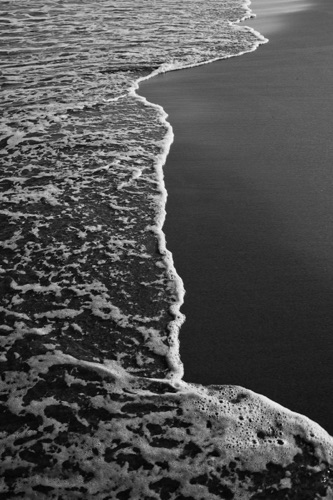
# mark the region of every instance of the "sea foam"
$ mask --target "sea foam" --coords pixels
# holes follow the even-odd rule
[[[182,382],[183,367],[179,358],[178,333],[184,318],[179,310],[185,293],[162,232],[167,194],[163,182],[163,166],[174,136],[163,109],[136,94],[139,82],[156,74],[235,56],[254,50],[267,40],[253,30],[233,24],[249,16],[248,5],[237,1],[147,1],[47,2],[13,0],[4,3],[0,18],[3,28],[0,137],[2,167],[1,188],[1,275],[2,297],[0,330],[3,352],[0,359],[2,383],[1,428],[1,492],[9,498],[249,498],[252,493],[279,491],[293,492],[310,486],[320,499],[331,494],[332,439],[315,424],[250,391],[236,387],[202,387]]]

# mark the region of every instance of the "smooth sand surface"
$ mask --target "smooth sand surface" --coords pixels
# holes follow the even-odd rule
[[[307,10],[312,8],[317,0],[255,0],[250,4],[251,9],[255,14],[255,20],[250,19],[243,22],[242,25],[250,26],[264,35],[269,38],[273,33],[277,32],[281,33],[286,30],[291,30],[293,23],[293,18],[290,18],[290,14]]]
[[[177,270],[184,281],[186,292],[185,303],[182,309],[187,319],[181,331],[181,356],[185,366],[185,380],[206,384],[232,384],[245,386],[315,420],[333,434],[331,395],[333,391],[333,167],[333,67],[332,60],[333,38],[333,5],[331,0],[318,0],[315,5],[283,14],[284,0],[268,0],[272,13],[265,13],[263,0],[254,0],[253,7],[259,16],[249,24],[269,38],[270,42],[252,53],[192,69],[169,73],[142,84],[139,92],[153,102],[161,104],[168,113],[175,135],[175,141],[165,167],[166,186],[169,194],[165,230],[168,248],[172,251]]]

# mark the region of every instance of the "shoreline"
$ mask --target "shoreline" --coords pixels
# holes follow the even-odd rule
[[[168,114],[175,133],[175,141],[166,163],[165,180],[169,198],[165,228],[168,248],[173,254],[177,271],[185,283],[186,296],[182,311],[188,317],[180,332],[181,358],[185,366],[185,380],[205,384],[233,384],[242,385],[316,421],[332,433],[328,404],[325,400],[330,392],[329,351],[326,347],[332,319],[330,308],[331,278],[325,276],[324,269],[332,265],[327,241],[318,251],[318,244],[326,241],[325,228],[330,211],[329,191],[324,198],[311,197],[311,181],[315,180],[318,193],[322,189],[320,177],[314,175],[311,165],[324,143],[328,144],[329,128],[324,109],[312,116],[314,125],[306,127],[301,106],[314,93],[316,75],[308,67],[311,56],[316,64],[311,67],[318,72],[328,56],[325,51],[326,37],[330,37],[321,22],[329,4],[323,0],[316,9],[288,14],[289,24],[281,32],[271,25],[271,33],[260,32],[271,41],[252,53],[185,71],[161,76],[140,86],[140,92],[151,101],[160,103]],[[265,144],[272,144],[273,153],[281,155],[281,147],[287,144],[281,160],[286,164],[291,161],[294,147],[298,156],[292,163],[294,174],[290,176],[286,168],[267,173],[264,162],[274,168],[273,159],[265,151]],[[238,267],[241,261],[235,253],[246,255],[248,245],[251,249],[246,257],[247,269],[243,268],[240,277],[235,270],[235,260]],[[321,228],[317,228],[323,200],[328,215]],[[296,135],[297,123],[290,110],[293,105],[303,125]],[[226,95],[229,102],[217,110],[214,105]],[[227,261],[221,264],[219,250],[226,247]],[[239,132],[246,149],[239,155]],[[304,181],[301,163],[309,158]],[[228,235],[229,242],[216,230],[222,226]],[[228,280],[223,289],[220,277],[227,274]],[[324,372],[321,379],[315,374],[319,365]],[[306,209],[308,196],[315,212]],[[229,167],[221,175],[221,161]],[[253,277],[258,280],[252,297]],[[322,81],[322,86],[328,95],[329,87]],[[265,249],[257,252],[259,240]],[[319,326],[316,338],[310,333]],[[202,233],[200,238],[191,238],[194,233]],[[310,148],[301,148],[310,139]],[[255,165],[258,154],[262,165]],[[266,134],[270,142],[259,139]],[[320,38],[314,28],[322,30]],[[289,131],[283,129],[290,120]],[[327,153],[325,160],[328,166],[330,157]],[[251,170],[247,171],[247,162],[251,162]],[[283,204],[285,213],[278,212]],[[294,222],[290,225],[286,213]],[[299,186],[304,192],[298,196]],[[327,134],[322,132],[327,123]],[[248,329],[249,319],[254,320]],[[269,87],[275,91],[269,95]]]
[[[41,54],[31,50],[31,59],[41,71],[31,79],[40,85],[31,92],[29,72],[20,64],[29,58],[29,49],[19,50],[14,58],[18,73],[28,73],[15,89],[7,91],[6,134],[2,141],[3,168],[2,177],[2,272],[1,379],[1,493],[5,498],[168,499],[237,498],[287,496],[328,498],[332,491],[333,440],[320,425],[250,390],[235,385],[203,386],[181,380],[177,328],[183,317],[179,309],[183,290],[162,230],[165,214],[166,193],[162,169],[174,134],[162,107],[135,95],[135,81],[154,70],[154,65],[124,71],[123,36],[119,47],[117,33],[130,34],[143,50],[147,36],[156,49],[155,56],[164,52],[164,34],[175,29],[170,55],[181,47],[185,62],[202,59],[206,56],[249,48],[256,37],[251,31],[236,31],[223,20],[236,18],[243,8],[237,4],[229,10],[217,0],[190,2],[186,11],[176,2],[139,5],[125,3],[116,22],[117,31],[111,30],[116,5],[107,1],[96,5],[87,1],[78,12],[71,4],[55,10],[51,1],[41,13],[28,5],[10,6],[9,16],[17,25],[18,45],[25,47],[42,36],[35,28],[38,19],[46,43]],[[57,54],[72,44],[72,34],[78,25],[74,56],[79,75],[92,75],[91,86],[81,79],[57,83],[59,70]],[[188,34],[205,53],[191,59],[192,47],[187,45]],[[102,65],[99,48],[107,59],[110,39],[116,60]],[[150,50],[132,55],[124,47],[130,63],[146,57]],[[64,84],[73,92],[58,103],[58,91],[64,94]],[[26,106],[16,105],[20,95],[31,97]],[[72,58],[64,61],[65,72],[73,67]],[[43,101],[31,109],[36,93]],[[54,45],[48,43],[49,30],[55,34]],[[226,45],[219,46],[221,34],[226,35]],[[215,25],[214,12],[223,13]],[[130,12],[142,14],[141,23]],[[124,98],[121,91],[127,87],[131,90]],[[106,20],[106,41],[101,37]],[[38,66],[41,57],[50,64]],[[184,14],[186,33],[179,13]],[[178,34],[182,32],[184,45],[179,42]],[[156,48],[156,31],[161,42]],[[85,59],[87,45],[90,59]]]
[[[183,64],[182,62],[174,64],[165,63],[147,75],[142,76],[133,82],[128,94],[148,106],[159,111],[160,119],[161,124],[166,127],[167,133],[163,150],[155,166],[156,173],[161,193],[161,198],[160,202],[161,210],[156,221],[156,229],[153,229],[157,236],[159,251],[164,257],[165,265],[174,282],[175,294],[178,300],[171,306],[169,310],[174,319],[168,323],[170,351],[166,357],[170,372],[166,378],[178,383],[184,378],[184,367],[180,355],[180,348],[179,335],[181,327],[186,319],[180,310],[184,302],[185,291],[183,281],[174,264],[172,254],[167,247],[163,230],[166,218],[166,210],[165,210],[168,193],[165,186],[163,168],[164,168],[174,140],[174,136],[172,127],[168,120],[168,116],[163,107],[157,103],[150,101],[140,93],[140,85],[156,77],[171,72],[201,67],[207,65],[227,59],[247,54],[256,51],[262,45],[268,42],[268,39],[263,36],[259,31],[252,27],[245,24],[251,20],[253,13],[251,9],[251,0],[245,0],[244,7],[247,11],[245,15],[240,19],[234,22],[228,21],[231,26],[251,27],[250,29],[257,38],[256,44],[250,49],[244,52],[242,51],[235,55],[229,55],[225,57],[219,57],[189,65]],[[117,101],[125,96],[114,97],[109,101]]]

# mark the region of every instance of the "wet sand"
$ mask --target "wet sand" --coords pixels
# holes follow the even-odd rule
[[[139,92],[153,102],[160,103],[169,114],[175,135],[175,140],[165,168],[165,182],[169,194],[165,230],[168,248],[172,251],[176,267],[185,284],[186,296],[182,311],[188,317],[181,331],[181,356],[185,366],[185,380],[207,384],[232,384],[245,386],[313,419],[333,435],[331,400],[333,385],[333,175],[332,120],[333,70],[331,59],[333,40],[332,22],[333,8],[331,1],[321,0],[303,11],[296,8],[303,3],[292,2],[293,11],[284,14],[286,1],[270,2],[271,13],[267,11],[264,0],[255,0],[252,7],[259,17],[249,24],[271,40],[251,54],[188,70],[169,73],[142,84]]]

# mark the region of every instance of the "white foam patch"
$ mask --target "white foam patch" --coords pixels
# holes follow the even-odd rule
[[[173,384],[166,381],[132,376],[116,361],[106,359],[103,364],[78,359],[55,350],[47,355],[42,355],[26,360],[32,370],[13,386],[9,377],[7,381],[12,390],[8,406],[13,415],[19,415],[28,410],[30,419],[39,418],[39,434],[21,426],[15,435],[2,438],[2,443],[11,459],[3,464],[5,469],[30,464],[21,460],[23,456],[34,458],[30,450],[38,449],[38,442],[44,443],[40,453],[47,458],[51,451],[53,459],[52,473],[24,475],[15,482],[15,493],[22,491],[32,498],[36,484],[47,485],[49,498],[55,498],[69,489],[73,492],[84,485],[86,498],[97,496],[106,491],[115,497],[122,491],[128,491],[128,498],[160,498],[160,490],[153,485],[163,482],[177,494],[197,500],[204,498],[232,498],[247,499],[256,491],[266,491],[269,499],[270,492],[288,489],[293,493],[301,481],[295,473],[295,460],[301,461],[304,453],[302,442],[308,443],[314,450],[310,460],[302,465],[303,480],[308,476],[318,477],[333,460],[333,440],[318,426],[309,420],[282,407],[262,396],[236,386],[204,387],[183,382]],[[64,371],[61,393],[39,397],[28,403],[33,388],[58,367]],[[274,481],[265,479],[259,484],[260,474],[265,473],[272,467],[276,468]],[[80,432],[67,434],[69,426],[75,423]],[[80,396],[79,401],[71,400],[73,387]],[[68,473],[61,474],[62,463],[67,463]],[[47,440],[43,434],[43,428],[48,429]],[[326,488],[328,499],[333,490]],[[70,473],[74,466],[76,474]],[[66,444],[62,441],[66,434]]]

